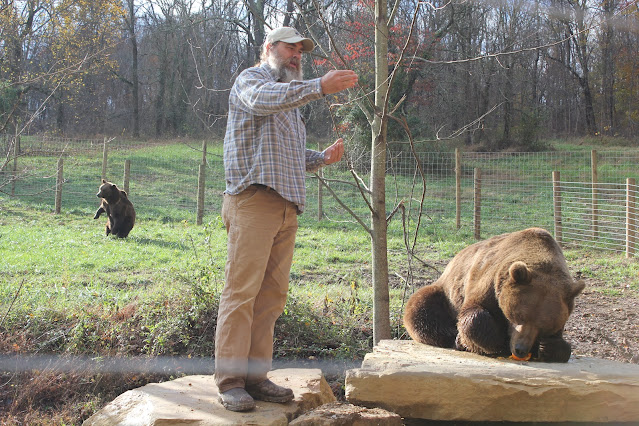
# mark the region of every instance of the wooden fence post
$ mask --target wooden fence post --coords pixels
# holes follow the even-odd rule
[[[102,169],[102,173],[101,178],[106,180],[107,178],[107,170],[108,154],[107,143],[107,139],[105,136],[103,143],[103,154]]]
[[[461,154],[459,148],[455,148],[455,167],[456,189],[456,229],[460,229],[461,225]]]
[[[123,188],[126,193],[129,194],[129,190],[130,172],[130,161],[128,158],[126,161],[125,159],[124,171],[123,184]]]
[[[474,237],[476,240],[480,240],[481,218],[481,168],[475,168],[474,171]]]
[[[591,150],[591,163],[592,185],[592,236],[595,240],[598,236],[598,185],[597,154],[597,150]]]
[[[317,220],[320,221],[323,219],[323,185],[321,181],[324,177],[322,167],[318,171],[318,189]],[[321,141],[318,141],[318,151],[322,151]]]
[[[20,136],[13,137],[13,174],[11,188],[11,196],[15,195],[15,188],[18,177],[18,163],[19,145],[19,140]]]
[[[207,141],[208,140],[204,139],[202,145],[202,157],[198,172],[198,189],[197,204],[196,221],[196,225],[200,225],[203,223],[204,207],[205,197],[206,175],[207,153]]]
[[[636,207],[636,187],[634,178],[628,178],[627,180],[626,213],[626,258],[631,258],[634,254],[636,246],[636,218],[637,214]]]
[[[61,210],[62,187],[63,185],[63,159],[59,157],[57,164],[56,192],[55,193],[55,214],[60,214]]]
[[[554,210],[553,208],[554,218],[554,228],[555,238],[560,245],[562,244],[562,221],[561,200],[560,171],[552,171],[553,195],[553,202]]]

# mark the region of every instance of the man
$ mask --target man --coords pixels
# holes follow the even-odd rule
[[[284,308],[298,222],[297,217],[305,208],[305,172],[311,172],[340,160],[344,151],[343,140],[339,139],[322,153],[306,149],[306,134],[304,124],[298,108],[323,96],[354,87],[357,83],[357,74],[348,70],[333,70],[319,78],[303,81],[301,62],[302,53],[313,51],[314,43],[291,27],[280,27],[270,32],[263,45],[260,65],[244,70],[237,78],[229,94],[229,114],[224,144],[224,159],[226,183],[222,214],[228,237],[228,255],[225,271],[226,283],[220,299],[215,342],[215,378],[220,394],[220,402],[230,411],[246,411],[255,407],[255,399],[283,403],[293,400],[293,390],[273,384],[266,376],[272,365],[274,324]]]

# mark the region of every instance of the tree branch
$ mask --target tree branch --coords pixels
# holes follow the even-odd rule
[[[372,236],[372,231],[355,212],[352,211],[339,197],[327,183],[327,181],[316,173],[314,175],[331,194],[335,200],[339,203],[341,207],[345,209],[362,227],[368,234]]]

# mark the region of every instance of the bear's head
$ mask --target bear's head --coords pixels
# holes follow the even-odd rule
[[[508,269],[507,274],[497,288],[496,296],[500,307],[509,323],[510,349],[513,355],[520,358],[526,358],[536,345],[542,345],[547,341],[562,341],[561,337],[566,323],[574,308],[574,300],[584,288],[585,284],[582,280],[577,281],[573,280],[564,268],[552,267],[542,267],[530,268],[526,263],[519,261],[514,261]],[[570,357],[570,346],[568,345],[566,356]]]
[[[117,202],[120,198],[121,192],[116,185],[103,179],[102,178],[102,183],[96,197],[105,199],[108,203],[113,203]]]

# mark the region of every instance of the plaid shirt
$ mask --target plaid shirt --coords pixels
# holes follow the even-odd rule
[[[284,198],[296,204],[301,213],[304,209],[306,200],[305,171],[314,172],[324,165],[324,155],[320,152],[306,149],[306,130],[298,108],[322,97],[320,79],[279,83],[276,74],[267,63],[262,65],[244,70],[236,79],[229,96],[229,112],[224,144],[224,159],[227,194],[237,195],[253,183],[266,185],[273,188]]]

